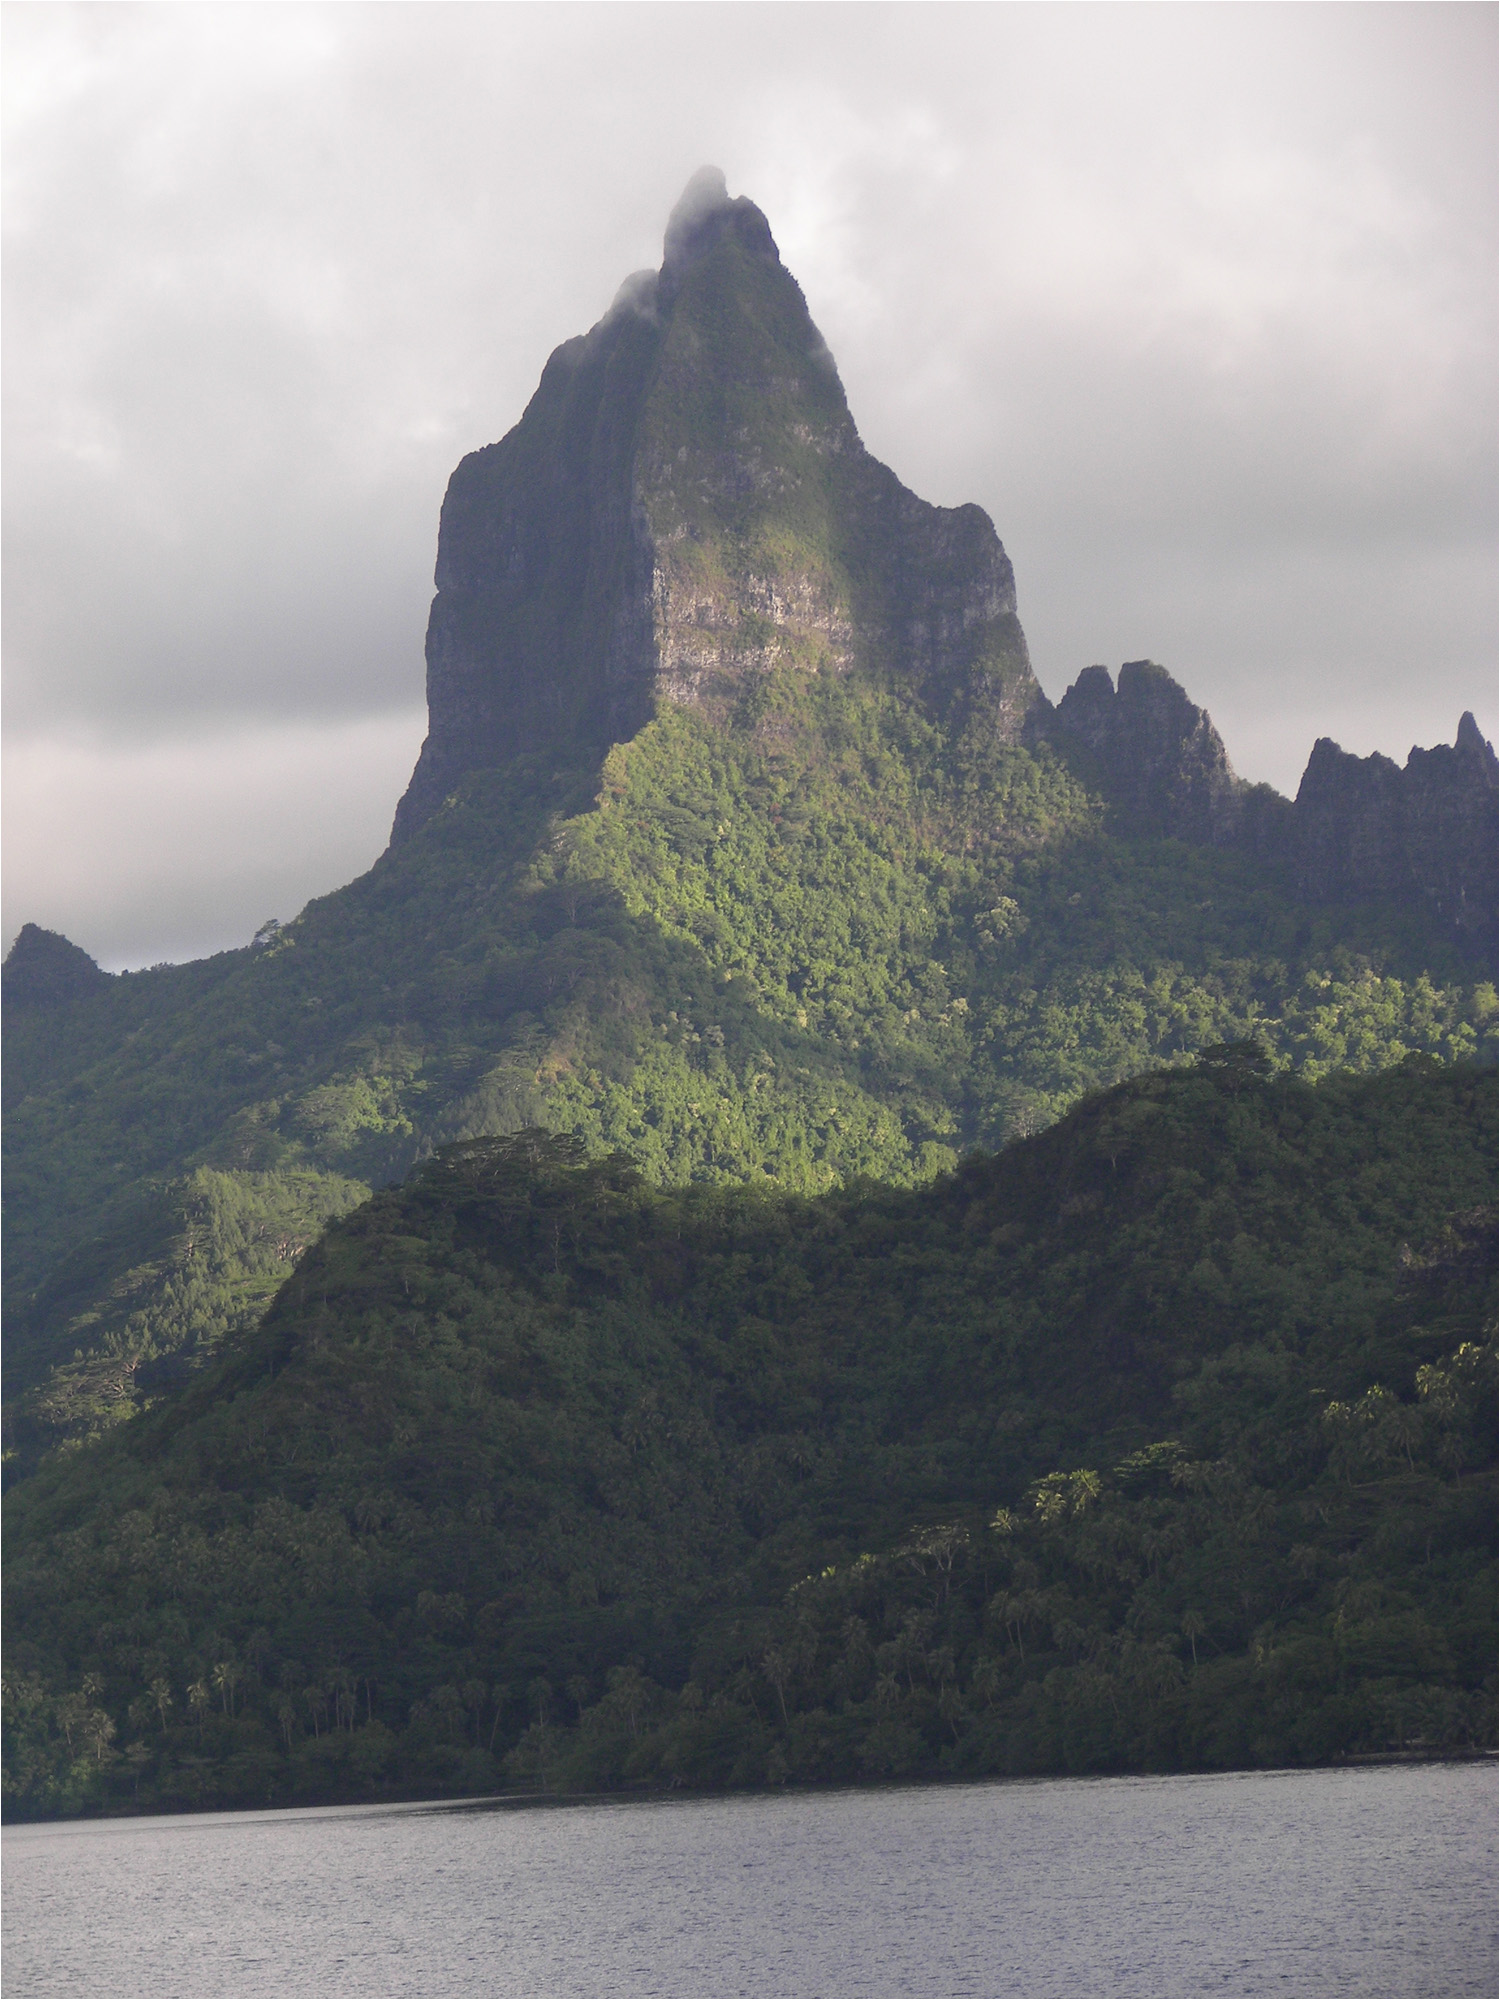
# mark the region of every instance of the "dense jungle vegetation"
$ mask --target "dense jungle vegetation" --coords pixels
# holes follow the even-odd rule
[[[279,1278],[325,1225],[445,1142],[536,1125],[579,1134],[591,1153],[625,1152],[656,1186],[759,1181],[786,1194],[823,1192],[868,1176],[907,1187],[953,1169],[964,1151],[1040,1131],[1092,1088],[1255,1034],[1279,1071],[1372,1073],[1419,1052],[1449,1062],[1494,1057],[1496,996],[1488,968],[1468,963],[1415,912],[1306,908],[1278,872],[1242,854],[1121,836],[1084,770],[1051,749],[998,743],[979,720],[945,732],[896,693],[815,673],[761,676],[727,724],[669,708],[604,760],[532,758],[463,780],[436,819],[362,878],[233,954],[111,979],[83,976],[60,997],[10,996],[7,1043],[7,1476],[159,1399],[256,1321]]]
[[[331,1227],[297,1264],[258,1330],[238,1335],[173,1398],[41,1467],[7,1504],[6,1809],[26,1815],[486,1791],[503,1785],[758,1784],[897,1774],[1156,1769],[1320,1760],[1408,1745],[1494,1744],[1494,1076],[1414,1055],[1374,1076],[1292,1074],[1245,1039],[1084,1099],[1052,1127],[909,1189],[854,1179],[827,1192],[666,1184],[542,1131],[449,1144]],[[937,1016],[965,991],[986,1025],[1004,1005],[944,938],[954,983],[924,1004]],[[1040,869],[1039,896],[1105,867],[1088,841]],[[677,1036],[658,1034],[695,1077],[729,1058]],[[834,1007],[827,989],[797,991],[796,1008]],[[552,855],[564,896],[571,847]]]

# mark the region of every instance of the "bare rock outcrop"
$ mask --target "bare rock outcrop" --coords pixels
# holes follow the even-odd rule
[[[1013,570],[988,518],[979,507],[939,508],[919,500],[863,448],[834,363],[758,207],[729,195],[717,170],[705,169],[691,181],[667,228],[662,269],[629,278],[602,321],[553,353],[521,422],[502,440],[462,460],[445,496],[427,647],[429,734],[394,826],[396,840],[420,827],[463,773],[554,746],[601,746],[630,737],[666,701],[727,713],[755,677],[775,668],[859,675],[900,686],[943,715],[982,709],[1015,738],[1041,698],[1016,612]]]
[[[1148,660],[1124,663],[1115,682],[1102,665],[1084,669],[1042,727],[1063,747],[1084,753],[1091,776],[1112,803],[1122,832],[1244,849],[1289,867],[1297,893],[1309,903],[1426,905],[1462,945],[1493,950],[1496,934],[1497,874],[1497,768],[1495,752],[1466,712],[1453,745],[1412,749],[1404,768],[1381,754],[1359,759],[1325,737],[1315,744],[1294,802],[1264,785],[1249,785],[1234,773],[1216,728],[1165,669]]]
[[[1295,801],[1295,859],[1301,892],[1312,901],[1427,901],[1460,938],[1494,944],[1497,906],[1497,758],[1468,711],[1460,721],[1454,745],[1412,749],[1403,768],[1380,754],[1359,759],[1325,737],[1315,744]]]

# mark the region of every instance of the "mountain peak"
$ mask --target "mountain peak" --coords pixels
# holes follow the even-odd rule
[[[1040,699],[1016,613],[1013,570],[988,518],[978,507],[938,508],[919,500],[863,448],[831,356],[756,204],[730,196],[721,170],[705,166],[691,178],[667,225],[661,274],[635,274],[591,333],[557,348],[522,419],[506,437],[461,461],[445,495],[427,649],[430,731],[392,833],[399,840],[425,821],[464,776],[528,752],[602,748],[635,735],[666,701],[728,721],[750,683],[775,672],[854,674],[903,693],[932,714],[983,711],[1013,740]]]
[[[1472,761],[1487,777],[1492,790],[1496,782],[1497,761],[1495,750],[1483,735],[1472,712],[1466,710],[1461,716],[1456,735],[1454,748],[1462,756]]]
[[[1165,668],[1148,659],[1123,663],[1115,685],[1106,666],[1086,667],[1057,705],[1056,719],[1064,734],[1085,746],[1097,763],[1099,777],[1130,828],[1215,844],[1227,844],[1239,836],[1244,787],[1233,772],[1220,737],[1206,711],[1195,704]]]
[[[679,244],[708,216],[731,205],[726,176],[721,168],[706,163],[691,176],[669,217],[665,241],[666,259],[671,259],[675,245]]]
[[[8,1006],[59,1006],[109,984],[111,979],[85,951],[63,935],[26,922],[17,935],[3,964],[3,991]]]
[[[657,319],[660,307],[672,305],[688,272],[727,239],[753,258],[782,271],[779,253],[764,213],[748,197],[730,198],[722,169],[705,165],[690,180],[670,216],[664,238],[661,268],[636,270],[622,281],[606,314],[585,339],[584,348],[597,344],[601,336],[622,313]]]
[[[691,178],[671,214],[665,233],[662,276],[669,286],[681,277],[683,270],[728,237],[753,254],[779,263],[779,254],[765,214],[747,197],[730,198],[724,173],[715,166],[703,166]]]

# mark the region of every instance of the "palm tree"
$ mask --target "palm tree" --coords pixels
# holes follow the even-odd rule
[[[63,1731],[68,1748],[71,1753],[74,1728],[81,1728],[87,1717],[88,1703],[84,1692],[66,1694],[57,1704],[56,1714],[58,1723]]]
[[[1413,1446],[1420,1446],[1424,1438],[1425,1426],[1422,1411],[1414,1405],[1397,1402],[1387,1414],[1386,1423],[1388,1432],[1393,1441],[1404,1451],[1410,1470],[1414,1471]]]
[[[493,1704],[493,1721],[488,1743],[489,1750],[493,1751],[495,1739],[506,1704],[511,1698],[512,1690],[508,1682],[498,1681],[491,1685],[490,1698]]]
[[[790,1664],[783,1653],[775,1648],[769,1648],[762,1657],[762,1670],[775,1689],[783,1716],[784,1725],[789,1727],[789,1719],[785,1697],[785,1689],[791,1674]]]
[[[317,1683],[309,1683],[303,1690],[303,1698],[307,1704],[314,1726],[315,1740],[320,1736],[320,1721],[326,1716],[327,1696],[325,1688]]]
[[[213,1684],[220,1690],[224,1712],[232,1719],[234,1712],[234,1692],[242,1676],[238,1664],[231,1660],[226,1659],[215,1664],[212,1673]]]
[[[625,1712],[632,1740],[638,1735],[639,1713],[645,1701],[647,1689],[639,1670],[634,1665],[622,1665],[610,1669],[607,1677],[613,1708]]]
[[[488,1686],[482,1681],[472,1678],[463,1683],[462,1694],[465,1706],[472,1718],[474,1742],[478,1743],[483,1709],[488,1700]]]
[[[992,1707],[1000,1684],[1000,1673],[996,1662],[988,1656],[981,1656],[975,1663],[971,1674],[970,1683],[972,1692],[985,1701],[986,1705]]]
[[[946,1680],[940,1687],[938,1703],[940,1713],[952,1729],[955,1745],[959,1740],[959,1721],[968,1713],[962,1693],[956,1684]]]
[[[86,1727],[87,1738],[96,1750],[96,1763],[102,1765],[103,1756],[117,1733],[113,1719],[103,1709],[95,1708],[89,1712]]]
[[[357,1704],[357,1686],[347,1668],[339,1667],[331,1677],[331,1688],[334,1698],[334,1721],[336,1729],[347,1727],[352,1734]]]
[[[1185,1636],[1189,1638],[1195,1669],[1197,1664],[1196,1647],[1196,1638],[1205,1634],[1206,1626],[1201,1614],[1191,1609],[1184,1613],[1181,1622],[1181,1628]]]
[[[210,1689],[204,1680],[200,1679],[190,1685],[187,1690],[188,1703],[197,1722],[201,1741],[204,1715],[211,1702]]]

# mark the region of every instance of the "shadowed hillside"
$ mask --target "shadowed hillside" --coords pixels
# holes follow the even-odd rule
[[[488,1790],[499,1784],[752,1783],[941,1771],[1101,1770],[1308,1761],[1396,1746],[1493,1743],[1494,1090],[1486,1073],[1414,1060],[1376,1079],[1268,1079],[1262,1053],[1244,1043],[1088,1099],[1053,1129],[911,1191],[865,1184],[819,1197],[708,1187],[665,1189],[542,1132],[455,1145],[330,1229],[286,1284],[261,1328],[176,1400],[33,1477],[7,1506],[7,1784],[13,1810],[39,1812]]]

